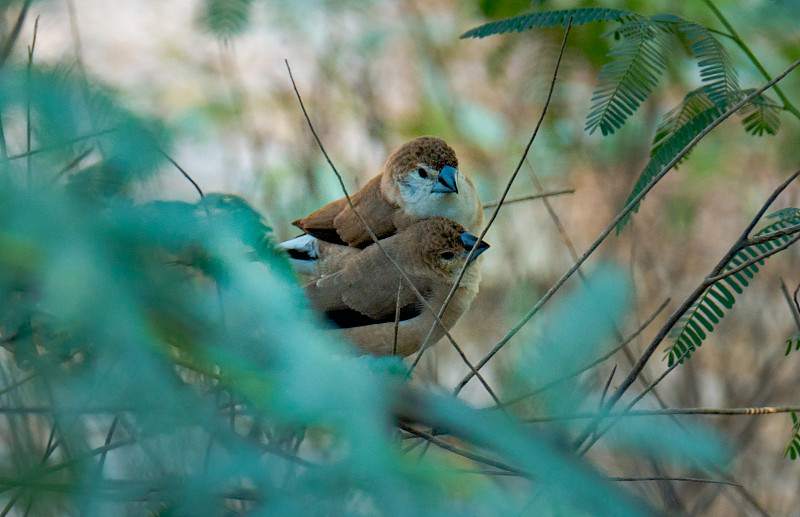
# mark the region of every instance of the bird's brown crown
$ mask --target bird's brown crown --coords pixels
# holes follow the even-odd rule
[[[445,166],[458,167],[458,161],[454,152],[445,141],[439,138],[430,136],[422,136],[414,139],[401,146],[390,156],[386,163],[385,170],[394,174],[399,174],[416,168],[418,164],[425,164],[438,171]]]
[[[407,240],[405,244],[411,246],[414,252],[413,256],[405,259],[419,264],[423,264],[438,275],[446,277],[460,270],[463,265],[469,250],[466,250],[460,235],[467,230],[457,222],[441,217],[434,217],[416,223],[407,229],[404,236]]]

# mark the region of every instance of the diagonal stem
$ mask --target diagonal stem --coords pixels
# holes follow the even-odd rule
[[[725,120],[754,98],[773,86],[800,65],[800,58],[779,75],[741,100],[730,108],[716,119],[693,139],[668,163],[664,167],[645,188],[640,191],[612,221],[579,259],[543,296],[525,316],[493,348],[475,367],[479,370],[535,315],[582,265],[619,223],[623,218],[627,216],[650,191],[686,154],[694,148],[699,141]],[[456,389],[457,394],[472,377],[472,373],[468,373],[461,381]]]
[[[515,170],[509,179],[505,188],[489,221],[480,234],[475,245],[467,257],[467,264],[471,261],[477,249],[477,245],[484,237],[494,222],[507,197],[511,187],[527,157],[529,151],[537,135],[546,114],[554,89],[558,73],[566,45],[567,39],[572,26],[573,19],[571,15],[563,37],[557,61],[544,107],[536,126],[527,144],[520,160]],[[458,287],[465,273],[467,265],[465,265],[461,270],[442,306],[439,315],[443,313]],[[432,327],[411,366],[409,372],[415,368],[428,346],[428,342],[433,332]],[[470,371],[470,378],[475,374]]]

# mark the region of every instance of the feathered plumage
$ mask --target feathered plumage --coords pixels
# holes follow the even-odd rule
[[[399,307],[399,322],[396,353],[405,356],[418,350],[435,320],[419,301],[396,269],[377,246],[371,246],[363,250],[350,249],[346,255],[341,255],[335,266],[336,271],[309,282],[306,286],[306,292],[314,307],[323,313],[332,325],[338,328],[364,351],[377,355],[391,355],[395,347],[394,336],[396,311]],[[416,223],[381,241],[385,250],[404,270],[413,284],[433,308],[438,311],[466,260],[469,252],[478,240],[457,222],[440,217],[434,217]],[[442,318],[448,330],[467,308],[477,293],[480,275],[475,263],[469,266],[461,283]],[[445,334],[438,324],[432,336],[433,343]],[[489,246],[481,240],[477,246],[475,258]]]
[[[470,179],[459,171],[455,152],[441,139],[429,136],[416,138],[397,149],[388,159],[381,174],[373,178],[361,189],[350,196],[355,208],[379,239],[383,239],[423,219],[440,216],[456,221],[470,231],[478,234],[483,224],[483,209]],[[292,222],[307,234],[280,244],[289,254],[296,269],[304,274],[315,276],[330,272],[328,256],[333,255],[338,261],[340,254],[348,254],[335,245],[362,248],[373,243],[365,227],[348,205],[346,198],[341,198],[328,204],[304,218]]]

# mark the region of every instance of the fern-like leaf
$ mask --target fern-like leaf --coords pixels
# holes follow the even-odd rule
[[[795,412],[791,412],[791,415],[793,423],[792,431],[793,435],[789,442],[784,449],[783,457],[790,456],[791,460],[796,460],[800,455],[800,419]]]
[[[684,98],[680,105],[666,113],[658,127],[652,145],[650,156],[652,157],[656,156],[661,148],[666,144],[685,126],[695,124],[694,121],[704,113],[712,110],[720,114],[723,112],[719,109],[715,109],[715,104],[709,99],[707,87],[702,87],[688,93]],[[681,162],[687,157],[685,155]]]
[[[742,124],[747,132],[756,136],[761,136],[765,133],[771,135],[775,135],[780,127],[780,120],[779,116],[782,108],[772,99],[766,95],[762,93],[743,106],[738,113],[743,116]],[[743,97],[752,93],[754,89],[748,89],[741,92]]]
[[[598,127],[604,135],[610,134],[620,127],[637,108],[657,84],[659,76],[666,67],[665,49],[661,31],[647,19],[638,17],[624,23],[615,31],[621,38],[621,42],[607,54],[611,59],[600,72],[585,130],[592,134]]]
[[[227,38],[242,33],[248,26],[250,15],[251,0],[205,0],[200,12],[199,21],[203,26],[213,34],[221,38]]]
[[[700,72],[701,80],[706,84],[706,92],[709,98],[714,104],[723,109],[729,106],[733,97],[739,93],[739,87],[737,73],[731,62],[728,52],[714,34],[706,28],[693,22],[671,15],[660,15],[650,18],[654,22],[666,30],[671,29],[674,34],[685,43],[690,55],[696,59]]]
[[[481,38],[493,35],[511,32],[520,32],[537,27],[546,27],[567,26],[571,17],[573,26],[577,26],[599,21],[613,21],[624,22],[641,17],[637,14],[630,11],[606,8],[590,7],[532,13],[491,22],[474,28],[461,35],[461,39],[470,38]]]
[[[711,285],[679,322],[671,334],[674,344],[665,352],[670,366],[677,362],[681,363],[690,357],[693,352],[702,345],[708,334],[712,333],[727,311],[733,307],[737,295],[742,294],[765,260],[760,260],[742,270]],[[785,235],[757,245],[747,247],[738,252],[725,267],[724,271],[731,271],[749,261],[760,257],[791,239],[792,235]],[[772,217],[778,220],[761,230],[755,235],[765,235],[786,228],[800,225],[800,209],[793,208],[776,212]]]
[[[626,206],[648,186],[667,164],[671,162],[688,144],[717,118],[722,114],[722,110],[710,101],[702,88],[689,93],[681,104],[667,114],[657,130],[650,159],[625,202]],[[638,212],[642,200],[640,200],[628,214],[617,224],[617,235],[621,232],[634,213]]]

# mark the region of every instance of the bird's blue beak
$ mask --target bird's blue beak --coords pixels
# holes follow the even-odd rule
[[[438,182],[432,187],[432,192],[437,193],[458,193],[457,182],[457,170],[451,166],[444,166],[441,170],[438,177]]]
[[[478,241],[478,238],[468,232],[462,232],[460,236],[462,243],[465,249],[469,251],[474,247],[476,248],[472,258],[473,261],[483,252],[491,246],[484,241]]]

